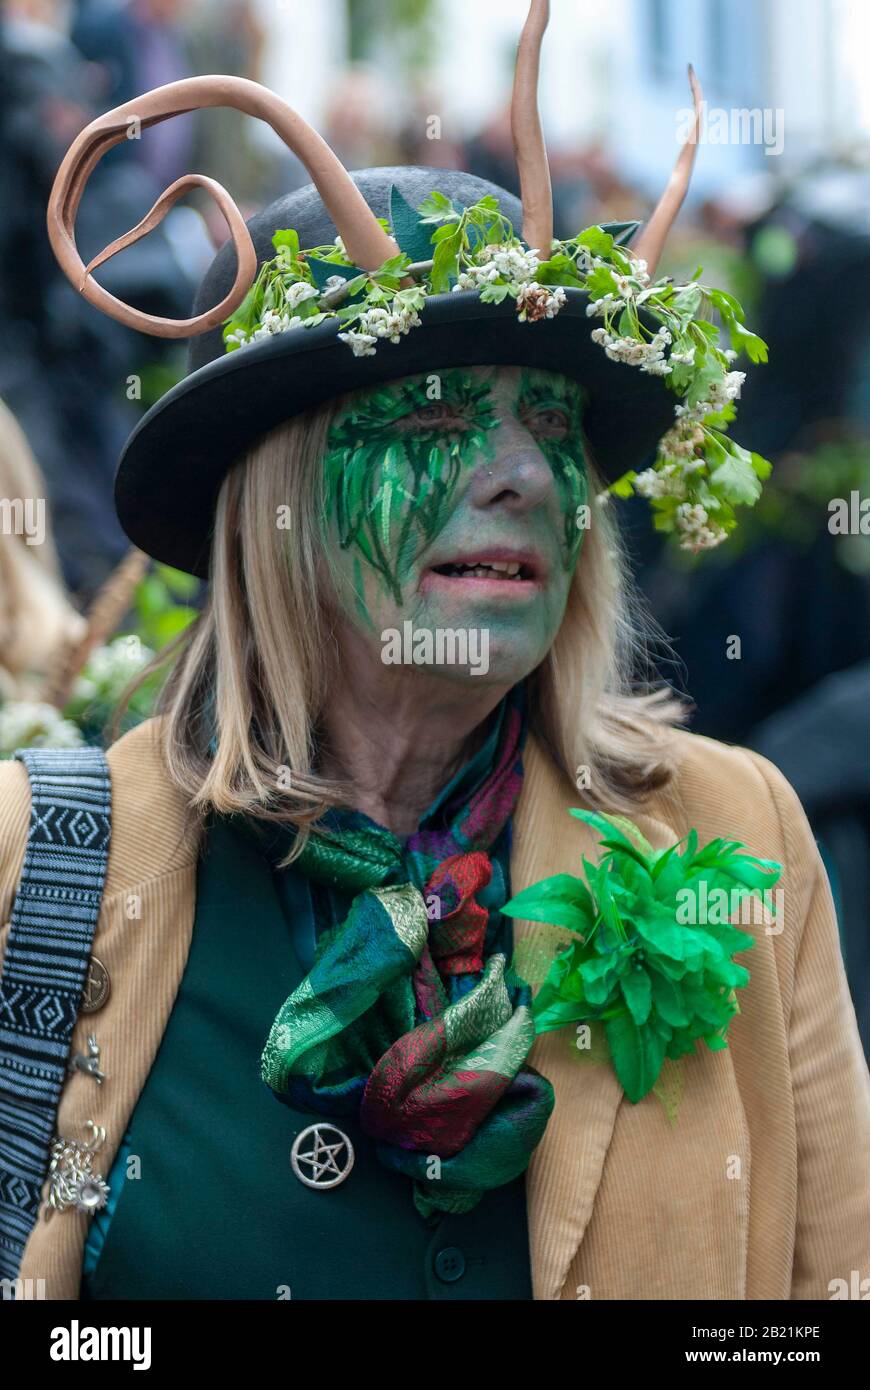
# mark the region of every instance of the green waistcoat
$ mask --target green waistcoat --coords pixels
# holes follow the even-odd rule
[[[321,1118],[279,1103],[260,1078],[259,1059],[268,1030],[280,1007],[312,965],[315,929],[326,909],[300,871],[273,870],[248,832],[226,821],[216,821],[209,829],[198,873],[195,921],[190,954],[168,1026],[110,1176],[110,1207],[95,1218],[85,1251],[81,1296],[86,1299],[528,1299],[531,1285],[523,1178],[486,1194],[472,1213],[424,1221],[414,1209],[410,1180],[385,1168],[356,1121],[342,1118],[339,1127],[350,1137],[357,1157],[348,1179],[338,1187],[317,1191],[302,1185],[291,1169],[290,1150],[296,1134]],[[493,864],[507,875],[510,834]]]

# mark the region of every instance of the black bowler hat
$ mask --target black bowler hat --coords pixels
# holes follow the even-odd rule
[[[49,208],[49,234],[61,265],[86,298],[120,321],[160,336],[193,336],[186,377],[159,400],[140,421],[124,448],[114,488],[118,515],[131,541],[158,560],[206,578],[216,497],[228,470],[258,438],[282,422],[345,392],[420,372],[474,365],[517,365],[553,370],[580,382],[585,394],[584,428],[597,466],[609,482],[642,463],[673,419],[673,401],[656,378],[613,361],[592,341],[586,292],[568,287],[558,314],[537,322],[520,321],[514,299],[486,304],[475,289],[427,295],[418,326],[395,342],[380,340],[374,356],[356,356],[338,336],[343,325],[333,317],[309,328],[277,333],[227,353],[220,326],[239,304],[261,265],[274,258],[273,234],[295,229],[302,249],[330,244],[340,233],[353,264],[374,271],[398,248],[376,219],[390,219],[393,188],[415,210],[435,189],[458,207],[468,207],[490,194],[527,244],[547,256],[552,238],[552,204],[546,155],[537,115],[536,89],[539,46],[548,15],[546,0],[534,0],[518,53],[513,113],[522,200],[476,176],[448,170],[400,167],[347,173],[319,136],[273,93],[243,78],[195,77],[152,91],[92,122],[73,144],[58,173]],[[226,191],[212,181],[189,174],[168,189],[145,220],[84,268],[75,249],[74,218],[86,177],[102,152],[126,137],[133,117],[144,127],[193,107],[230,105],[266,119],[305,163],[315,182],[277,201],[245,223]],[[89,271],[152,228],[191,185],[207,186],[226,215],[233,238],[219,251],[196,296],[193,319],[180,323],[155,319],[119,302],[95,282]],[[636,253],[655,259],[684,192],[675,197],[673,180]],[[614,230],[624,242],[637,224],[621,224]]]

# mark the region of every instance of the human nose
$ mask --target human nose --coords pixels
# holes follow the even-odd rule
[[[472,477],[469,489],[469,498],[472,504],[483,510],[501,504],[512,512],[522,513],[532,510],[546,500],[554,485],[551,467],[534,438],[518,420],[506,420],[499,425],[493,436],[493,457],[480,461]]]

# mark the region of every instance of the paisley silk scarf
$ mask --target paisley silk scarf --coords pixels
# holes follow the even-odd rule
[[[489,1190],[522,1175],[553,1111],[551,1084],[525,1062],[535,1037],[529,987],[508,973],[503,952],[486,953],[506,895],[501,891],[485,908],[476,897],[490,887],[494,869],[489,853],[511,818],[521,786],[524,725],[521,688],[506,698],[493,767],[474,793],[458,805],[446,804],[440,827],[419,830],[405,841],[363,816],[327,816],[324,833],[311,837],[295,865],[315,882],[355,894],[346,919],[320,936],[314,967],[285,1003],[274,1022],[262,1056],[262,1076],[280,1100],[330,1116],[356,1114],[385,1165],[414,1179],[414,1200],[421,1213],[468,1211]]]

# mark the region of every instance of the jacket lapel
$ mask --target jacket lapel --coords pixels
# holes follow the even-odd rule
[[[526,1188],[534,1295],[536,1299],[558,1300],[570,1265],[582,1241],[594,1205],[623,1093],[609,1060],[597,1050],[585,1057],[578,1052],[575,1032],[567,1028],[538,1036],[529,1061],[553,1083],[555,1108],[528,1170]],[[567,814],[569,808],[583,804],[583,798],[533,737],[526,744],[524,784],[514,821],[514,840],[511,864],[511,890],[514,894],[543,878],[558,873],[580,873],[583,856],[595,863],[599,859],[598,839],[589,827]],[[547,939],[552,954],[554,934],[531,923],[515,922],[515,942],[534,963],[537,941]],[[634,816],[635,822],[654,847],[665,847],[679,837],[669,826],[648,816]],[[570,934],[555,932],[567,941]]]

